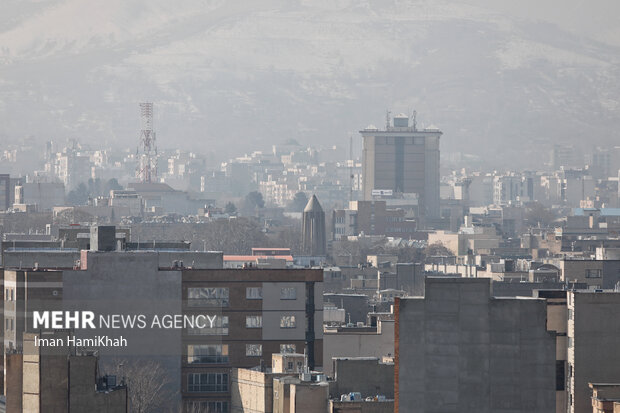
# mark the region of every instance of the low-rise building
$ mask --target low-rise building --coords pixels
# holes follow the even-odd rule
[[[592,413],[613,413],[620,412],[620,384],[614,383],[589,383],[589,386],[592,392]]]
[[[71,413],[91,412],[96,413],[122,413],[128,411],[128,399],[127,386],[115,376],[101,376],[98,371],[98,358],[92,353],[81,353],[70,346],[49,347],[35,345],[35,339],[52,339],[60,337],[60,333],[43,333],[39,334],[27,333],[24,338],[24,350],[22,354],[12,353],[7,354],[7,384],[5,390],[7,413],[56,411]]]
[[[392,356],[394,353],[394,321],[378,318],[375,326],[367,326],[325,327],[323,336],[324,350],[323,349],[324,363],[323,367],[326,375],[332,378],[335,371],[334,359],[339,358],[371,357],[380,358],[383,356]]]
[[[296,376],[288,376],[274,379],[274,402],[273,413],[322,413],[327,411],[329,391],[329,385],[326,381],[318,380],[317,376],[309,373]]]
[[[394,412],[394,400],[378,400],[374,400],[352,401],[330,400],[328,413],[390,413]]]

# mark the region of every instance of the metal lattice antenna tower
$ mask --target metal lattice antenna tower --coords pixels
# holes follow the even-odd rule
[[[349,177],[350,179],[349,184],[350,186],[349,201],[353,201],[353,189],[354,179],[353,168],[354,164],[353,157],[353,138],[350,134],[349,141]]]
[[[144,102],[139,104],[141,116],[141,130],[139,143],[136,154],[138,159],[137,176],[141,182],[153,182],[157,176],[157,157],[156,136],[153,123],[153,103]]]

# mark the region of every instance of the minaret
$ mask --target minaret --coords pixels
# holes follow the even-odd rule
[[[326,256],[326,237],[325,214],[316,196],[313,195],[304,209],[303,214],[302,228],[303,254],[311,256]]]

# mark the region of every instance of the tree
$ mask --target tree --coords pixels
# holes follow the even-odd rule
[[[269,238],[268,246],[276,248],[281,247],[286,248],[290,248],[293,255],[302,254],[302,239],[301,224],[300,220],[295,220],[293,224],[275,229],[273,234],[269,234],[268,238]]]
[[[96,217],[88,213],[72,207],[63,210],[56,215],[53,220],[53,223],[57,225],[67,225],[85,223],[97,223],[98,221]]]
[[[424,261],[424,254],[422,248],[406,247],[390,247],[385,249],[384,253],[392,255],[397,255],[399,263],[419,263]]]
[[[532,227],[540,226],[543,227],[548,227],[554,222],[557,217],[556,213],[551,209],[547,208],[539,202],[533,202],[527,206],[525,217],[529,226]]]
[[[166,371],[159,362],[151,359],[145,360],[112,360],[104,366],[104,370],[125,378],[128,388],[129,410],[133,413],[148,413],[160,411],[162,407],[170,403],[174,396],[175,392],[170,386],[172,382],[169,378]]]
[[[455,256],[454,252],[449,249],[445,246],[444,246],[442,242],[436,242],[429,245],[425,248],[424,252],[426,257],[437,256]]]
[[[235,215],[237,211],[237,209],[234,203],[232,202],[228,202],[225,206],[224,211],[229,215]]]
[[[101,180],[98,178],[93,180],[92,178],[88,180],[88,193],[89,197],[95,197],[101,195],[102,192],[101,187]]]
[[[257,191],[253,191],[248,193],[245,198],[243,202],[243,208],[242,208],[244,215],[254,215],[257,208],[264,208],[265,204],[263,197],[261,193]]]
[[[109,195],[110,190],[121,190],[124,188],[117,182],[119,181],[115,178],[110,178],[106,183],[104,189],[105,192],[104,195]]]
[[[307,204],[308,203],[308,199],[307,195],[303,192],[300,191],[295,194],[293,200],[289,203],[288,208],[291,212],[302,212]]]
[[[208,223],[203,232],[196,235],[204,237],[202,243],[207,250],[218,251],[222,251],[227,254],[249,254],[252,247],[267,245],[267,239],[260,226],[255,222],[246,218],[227,219],[218,220]]]
[[[67,198],[68,203],[72,205],[86,205],[88,201],[89,197],[89,191],[87,187],[84,183],[79,183],[78,187],[68,193]]]

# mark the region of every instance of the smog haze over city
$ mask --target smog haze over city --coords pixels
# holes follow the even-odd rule
[[[302,144],[348,145],[348,136],[370,124],[383,126],[385,109],[407,113],[416,110],[423,125],[442,128],[442,152],[478,155],[491,167],[527,168],[546,162],[552,143],[606,146],[614,143],[620,126],[619,95],[620,32],[616,17],[620,6],[614,1],[557,0],[549,1],[374,1],[370,0],[302,1],[166,1],[3,0],[0,22],[0,136],[3,142],[16,143],[28,135],[39,141],[77,139],[84,143],[124,147],[135,138],[139,124],[137,102],[152,101],[157,103],[155,120],[160,148],[180,148],[215,153],[218,161],[295,138]],[[518,155],[502,160],[503,149]],[[361,147],[356,135],[355,151]]]
[[[620,413],[620,9],[619,0],[104,0],[0,0],[0,413]]]

